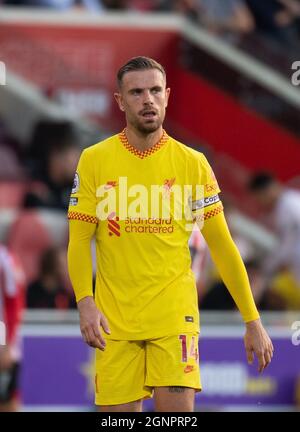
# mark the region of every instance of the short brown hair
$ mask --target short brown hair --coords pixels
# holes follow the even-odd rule
[[[151,58],[143,56],[139,56],[131,59],[124,65],[120,68],[117,74],[117,80],[118,86],[120,89],[122,82],[123,76],[127,73],[133,71],[153,69],[157,69],[163,74],[164,78],[166,78],[166,74],[165,70],[162,65],[158,63],[158,62]]]

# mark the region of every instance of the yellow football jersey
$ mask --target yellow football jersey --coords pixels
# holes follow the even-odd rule
[[[199,331],[199,316],[197,294],[188,245],[188,240],[196,217],[201,221],[220,213],[223,208],[218,195],[220,190],[212,170],[204,155],[178,142],[164,133],[160,141],[149,150],[141,152],[129,144],[124,131],[86,149],[82,153],[75,177],[68,214],[68,218],[96,224],[96,243],[97,265],[95,299],[97,306],[106,317],[110,326],[111,334],[105,337],[118,340],[141,340],[188,332]]]

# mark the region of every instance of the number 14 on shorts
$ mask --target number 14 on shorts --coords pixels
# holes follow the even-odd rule
[[[183,335],[179,335],[179,339],[181,342],[181,346],[182,362],[187,362],[190,358],[195,359],[196,362],[198,359],[198,349],[197,342],[198,338],[194,335],[190,335],[182,334]]]

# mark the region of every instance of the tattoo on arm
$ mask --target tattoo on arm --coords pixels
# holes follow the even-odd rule
[[[169,387],[169,392],[172,393],[183,393],[185,391],[185,387],[177,386],[173,386]]]

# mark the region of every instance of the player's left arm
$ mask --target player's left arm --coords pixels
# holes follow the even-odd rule
[[[249,365],[253,362],[253,354],[257,356],[259,365],[258,369],[261,373],[270,362],[273,355],[273,345],[268,335],[261,322],[260,317],[255,304],[250,286],[248,276],[243,262],[237,247],[232,238],[225,219],[223,210],[215,215],[205,220],[204,224],[200,228],[209,248],[213,260],[226,286],[234,300],[242,316],[245,323],[246,329],[244,340],[247,357]]]

